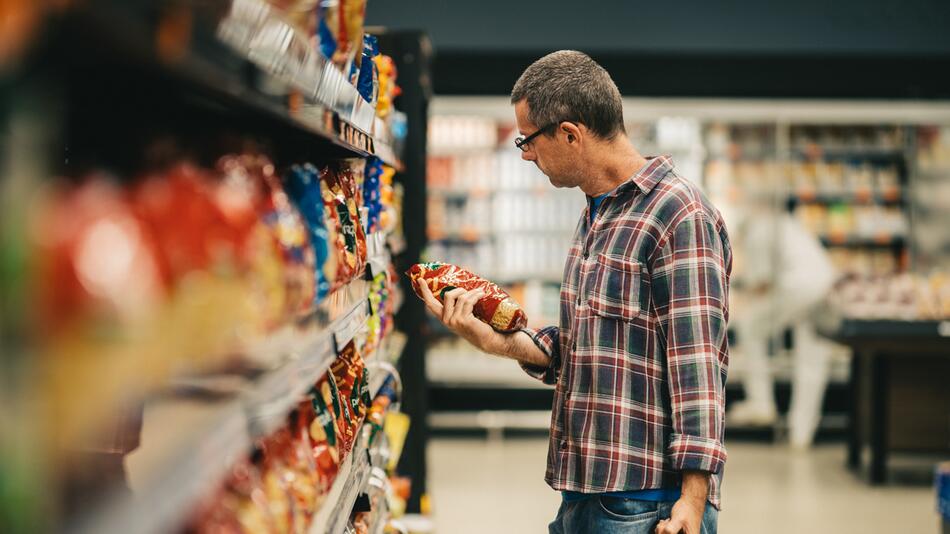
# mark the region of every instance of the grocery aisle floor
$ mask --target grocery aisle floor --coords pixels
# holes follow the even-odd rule
[[[924,485],[905,485],[874,488],[860,481],[843,468],[845,449],[841,444],[822,445],[807,453],[795,453],[784,447],[752,443],[730,443],[724,494],[724,511],[720,517],[720,530],[723,534],[770,533],[774,534],[825,533],[929,533],[939,531],[933,489]],[[560,498],[542,482],[547,441],[542,438],[514,438],[494,442],[478,438],[440,438],[429,443],[430,489],[437,532],[441,534],[546,532],[546,524],[555,514]]]

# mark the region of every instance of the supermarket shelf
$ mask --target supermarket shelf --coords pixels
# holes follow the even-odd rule
[[[842,237],[843,238],[825,236],[821,236],[820,239],[823,245],[827,247],[862,248],[880,248],[889,249],[900,248],[905,247],[906,241],[903,237],[887,237],[878,239],[852,236]]]
[[[519,410],[486,410],[477,412],[438,412],[430,413],[428,417],[428,425],[435,430],[458,430],[481,429],[489,431],[501,431],[505,429],[532,430],[544,431],[550,429],[551,417],[551,411]]]
[[[167,423],[152,423],[156,427],[177,429],[158,441],[163,443],[151,446],[152,476],[137,488],[135,500],[124,497],[105,500],[102,508],[79,520],[69,532],[78,533],[126,532],[159,533],[173,530],[193,506],[219,483],[235,461],[249,451],[253,439],[270,434],[285,422],[286,415],[329,368],[340,349],[364,328],[369,314],[368,285],[364,280],[355,280],[330,296],[314,315],[327,315],[333,319],[328,326],[308,336],[297,334],[301,339],[280,365],[252,380],[244,376],[226,375],[177,378],[171,385],[176,392],[205,393],[217,398],[228,397],[215,403],[175,400],[188,406],[187,412],[173,412]],[[195,419],[189,412],[202,413],[199,424],[180,424],[180,418]],[[347,306],[343,312],[334,312],[342,305]]]
[[[245,395],[252,435],[261,436],[270,434],[282,424],[286,415],[329,368],[339,351],[361,330],[365,327],[369,312],[368,298],[358,300],[345,315],[333,323],[330,328],[299,355],[294,355],[289,362],[277,369],[266,374],[257,381],[257,385]]]
[[[852,193],[834,194],[818,193],[813,195],[809,194],[797,194],[788,196],[788,203],[793,206],[797,204],[820,204],[824,205],[835,204],[876,205],[899,205],[904,202],[904,198],[902,194],[893,195],[867,194]]]
[[[538,195],[540,196],[553,194],[548,183],[540,184],[536,187],[504,188],[466,188],[466,189],[431,186],[427,188],[427,194],[438,196],[448,199],[462,200],[473,199],[481,199],[491,197],[498,195],[514,194],[523,195]]]
[[[363,425],[350,453],[341,464],[338,474],[323,504],[314,517],[308,532],[312,534],[339,534],[344,532],[357,499],[361,493],[365,493],[374,468],[378,470],[377,464],[382,465],[384,460],[379,457],[379,439],[375,437],[369,425]],[[383,382],[390,375],[386,373],[376,373],[381,379],[371,385],[371,397],[375,398]]]
[[[338,534],[343,532],[349,520],[350,514],[359,495],[365,486],[371,473],[371,466],[368,447],[370,434],[369,428],[364,426],[350,453],[341,464],[336,478],[326,499],[320,509],[314,517],[308,532],[312,534]]]
[[[501,239],[516,235],[520,237],[528,236],[539,237],[562,237],[566,242],[572,240],[575,228],[549,229],[512,228],[507,230],[482,229],[467,231],[444,231],[440,228],[433,228],[429,233],[429,243],[463,244],[469,245],[492,239]]]
[[[369,385],[371,398],[375,398],[385,381],[391,376],[399,377],[398,372],[395,367],[407,342],[407,336],[397,332],[393,332],[387,338],[377,357],[371,359],[366,362],[367,368],[370,372]]]
[[[394,150],[390,144],[375,139],[374,144],[375,154],[383,163],[392,167],[399,171],[400,171],[404,168],[401,161],[398,160]]]
[[[357,91],[332,67],[324,68],[324,61],[309,51],[308,40],[274,15],[266,15],[270,31],[276,31],[273,25],[282,23],[286,48],[271,51],[274,57],[239,50],[240,46],[225,29],[234,12],[240,9],[270,9],[260,0],[240,0],[235,2],[230,16],[217,28],[210,28],[208,18],[196,4],[186,3],[197,23],[186,49],[169,58],[157,45],[160,20],[145,2],[120,2],[116,0],[96,0],[70,9],[65,20],[69,35],[82,35],[83,39],[66,39],[69,47],[90,40],[98,57],[105,57],[158,74],[161,80],[190,93],[212,97],[215,104],[276,122],[310,136],[319,142],[318,147],[330,149],[332,155],[344,157],[364,157],[375,153],[374,140],[366,131],[373,126],[371,120],[366,123]],[[305,59],[292,66],[278,58],[298,55],[288,48],[295,45],[304,49]],[[290,94],[305,95],[304,104],[292,104]]]
[[[68,523],[67,532],[81,534],[124,533],[158,534],[177,530],[189,511],[216,487],[239,458],[247,455],[251,447],[244,407],[241,402],[233,400],[217,403],[176,400],[149,410],[147,417],[155,416],[147,427],[162,429],[153,436],[145,436],[142,449],[134,452],[128,461],[146,464],[148,476],[142,481],[131,480],[136,497],[124,494],[120,497],[108,498],[84,517]]]
[[[427,379],[432,387],[480,389],[486,388],[499,389],[550,389],[551,387],[529,376],[512,360],[489,355],[471,348],[467,350],[446,350],[430,349],[427,355]]]
[[[892,162],[903,160],[905,155],[902,149],[898,148],[882,148],[872,147],[862,148],[858,147],[828,146],[817,145],[817,147],[801,146],[796,146],[792,148],[793,153],[799,156],[806,156],[813,153],[818,155],[822,158],[828,160],[861,160],[887,162]]]

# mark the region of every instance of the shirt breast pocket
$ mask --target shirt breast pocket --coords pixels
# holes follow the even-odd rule
[[[647,282],[647,277],[641,263],[618,255],[600,253],[596,258],[597,262],[594,282],[588,303],[592,313],[603,317],[631,321],[642,315],[648,305],[649,286],[644,287]]]

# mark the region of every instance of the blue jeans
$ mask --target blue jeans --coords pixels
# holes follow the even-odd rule
[[[577,534],[581,533],[602,534],[654,534],[657,523],[662,519],[669,519],[674,502],[657,502],[609,497],[593,497],[579,501],[571,502],[563,501],[555,519],[549,526],[549,534]],[[717,534],[718,511],[707,502],[702,522],[701,534]]]

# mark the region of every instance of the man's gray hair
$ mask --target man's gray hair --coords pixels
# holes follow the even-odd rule
[[[584,53],[571,50],[564,50],[551,53],[537,60],[526,69],[516,82],[511,94],[511,103],[515,104],[523,100],[527,100],[529,120],[540,128],[563,121],[582,123],[596,135],[605,139],[611,139],[624,130],[621,94],[616,85],[605,69]]]

